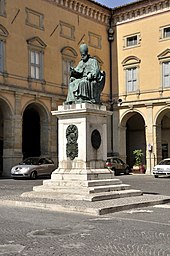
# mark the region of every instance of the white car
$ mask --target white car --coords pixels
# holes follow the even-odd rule
[[[51,175],[51,173],[55,170],[55,166],[53,161],[49,158],[45,157],[30,157],[26,159],[22,162],[18,164],[20,165],[14,166],[11,170],[11,177],[16,178],[24,177],[27,178],[35,179],[39,176],[44,175]]]
[[[160,176],[165,176],[163,175],[168,176],[170,176],[170,158],[166,158],[166,159],[161,160],[158,165],[157,165],[153,168],[152,172],[155,178],[158,178]]]

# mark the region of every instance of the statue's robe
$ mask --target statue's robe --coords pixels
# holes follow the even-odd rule
[[[101,81],[101,76],[102,76],[98,62],[96,59],[89,56],[88,60],[85,63],[82,59],[79,63],[76,68],[71,71],[70,80],[67,97],[66,104],[76,103],[80,101],[80,102],[87,101],[95,103],[95,90],[97,89],[93,89],[96,87],[97,83]],[[89,76],[90,74],[90,79],[86,76]]]

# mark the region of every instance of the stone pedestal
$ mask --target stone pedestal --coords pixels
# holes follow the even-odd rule
[[[98,174],[101,178],[103,177],[102,173],[107,173],[104,168],[105,162],[107,158],[107,116],[111,113],[106,110],[106,106],[101,106],[84,103],[80,104],[59,106],[58,111],[53,111],[52,114],[58,118],[59,134],[59,166],[57,170],[53,173],[51,179],[54,180],[63,179],[86,180],[99,179]],[[110,179],[111,175],[109,171],[108,175]]]
[[[57,111],[53,111],[51,115],[55,115],[58,120],[59,136],[58,134],[59,142],[58,148],[59,154],[59,167],[52,173],[51,180],[45,180],[42,186],[33,187],[33,192],[29,192],[29,195],[36,197],[40,197],[73,200],[83,200],[96,201],[137,195],[141,195],[141,191],[130,190],[128,185],[123,184],[120,180],[114,178],[114,172],[105,168],[104,168],[107,157],[107,116],[111,114],[109,111],[106,111],[106,106],[83,103],[81,104],[65,105],[59,106]],[[24,196],[28,196],[27,192]]]

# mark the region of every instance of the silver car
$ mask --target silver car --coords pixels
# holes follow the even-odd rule
[[[152,172],[155,178],[158,178],[160,176],[170,176],[170,158],[166,158],[166,159],[161,160],[158,165],[157,165],[153,168]]]
[[[44,175],[51,175],[51,173],[55,170],[55,166],[53,161],[49,158],[45,157],[30,157],[24,160],[24,161],[13,167],[12,166],[11,173],[11,177],[15,178],[24,177],[35,179],[39,176]]]

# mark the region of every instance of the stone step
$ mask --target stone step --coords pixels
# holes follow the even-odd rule
[[[122,184],[118,184],[116,185],[108,185],[104,186],[86,187],[80,187],[56,186],[47,186],[41,185],[43,186],[37,186],[33,187],[33,191],[37,191],[52,192],[64,193],[77,194],[86,194],[84,195],[104,192],[116,191],[125,190],[130,188],[130,185]]]
[[[105,192],[116,191],[125,190],[130,188],[130,185],[124,184],[117,184],[119,185],[115,185],[101,186],[89,188],[89,193],[96,193]]]
[[[122,181],[119,179],[105,179],[101,180],[97,180],[81,181],[71,181],[61,180],[57,181],[49,180],[44,180],[43,183],[44,186],[49,186],[54,188],[59,186],[64,187],[91,187],[100,186],[113,185],[122,184]]]
[[[78,200],[91,201],[91,202],[107,200],[122,198],[137,196],[141,196],[142,194],[143,193],[139,190],[130,189],[126,190],[123,190],[107,192],[94,194],[77,194],[73,194],[67,193],[68,191],[64,193],[59,193],[56,191],[50,192],[52,191],[38,191],[26,192],[22,194],[22,197],[36,198],[40,198],[42,199],[44,198],[52,200]]]
[[[138,190],[130,189],[126,190],[112,191],[110,192],[100,193],[93,195],[91,195],[85,198],[84,200],[91,201],[93,202],[96,201],[108,200],[122,198],[136,196],[140,196],[142,195],[142,191]]]
[[[148,206],[152,206],[158,204],[165,204],[170,203],[170,197],[162,195],[158,195],[144,194],[140,196],[132,196],[132,193],[127,196],[129,197],[122,197],[122,195],[118,198],[107,200],[97,200],[93,202],[86,200],[68,200],[68,198],[65,200],[60,197],[58,198],[56,193],[56,199],[53,195],[52,198],[50,193],[47,194],[41,193],[30,191],[31,192],[26,192],[19,197],[15,201],[13,198],[6,200],[1,198],[0,205],[10,206],[31,208],[40,209],[59,212],[70,212],[78,214],[85,214],[97,216],[112,213],[128,210],[136,208],[140,208]]]
[[[88,187],[102,186],[111,185],[122,184],[122,181],[119,179],[105,179],[103,180],[97,180],[99,181],[94,180],[88,181]]]

